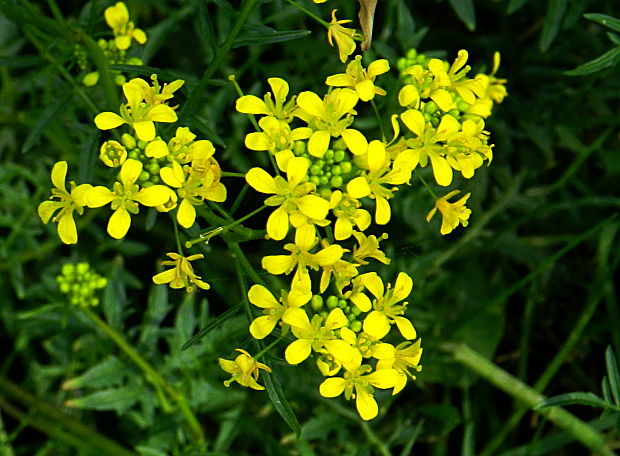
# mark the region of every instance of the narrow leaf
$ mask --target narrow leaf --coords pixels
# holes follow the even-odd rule
[[[542,52],[546,52],[556,37],[560,29],[567,8],[568,0],[550,0],[546,15],[540,42],[540,48]]]
[[[596,13],[588,13],[583,15],[587,19],[598,23],[609,28],[614,31],[620,32],[620,19],[608,15]]]
[[[308,30],[294,30],[292,31],[275,31],[266,33],[246,34],[239,36],[235,41],[233,48],[238,48],[244,46],[251,46],[268,44],[288,41],[304,37],[312,33]]]
[[[476,20],[474,7],[473,0],[448,0],[457,15],[470,31],[475,30],[476,24]]]
[[[618,365],[612,348],[609,345],[606,350],[605,355],[607,370],[607,376],[609,383],[612,396],[616,405],[620,407],[620,375],[618,369]]]
[[[620,61],[620,46],[612,49],[595,59],[585,63],[572,70],[565,71],[564,74],[570,76],[582,76],[597,72],[614,65]]]
[[[620,46],[620,36],[616,35],[615,33],[609,32],[608,31],[607,35],[610,40],[615,44],[619,46]]]
[[[528,0],[510,0],[509,5],[508,3],[507,14],[511,14],[515,12],[521,8]]]
[[[611,404],[610,404],[602,398],[590,392],[575,392],[560,395],[546,399],[535,406],[533,410],[540,410],[540,409],[552,406],[577,405],[585,405],[595,407],[601,407],[607,409],[618,409]]]
[[[123,384],[124,373],[123,369],[125,366],[121,360],[114,356],[110,356],[100,363],[94,366],[81,375],[65,381],[62,385],[62,389],[69,390],[86,387],[93,388],[107,388]]]
[[[231,317],[235,315],[241,309],[241,305],[236,305],[214,319],[210,321],[207,325],[183,344],[181,348],[183,350],[185,350],[193,345],[197,343],[211,331],[216,328],[222,324]]]
[[[64,96],[59,97],[56,102],[48,106],[42,113],[35,124],[31,129],[22,147],[22,152],[28,152],[35,144],[48,126],[51,121],[55,120],[62,109],[66,107],[69,100],[72,96],[70,92]]]
[[[84,396],[66,401],[65,405],[68,407],[95,410],[110,410],[117,411],[120,415],[133,406],[144,392],[141,388],[133,387],[121,387],[123,388],[108,389]]]
[[[287,424],[295,433],[298,438],[301,434],[301,427],[294,413],[283,392],[282,387],[276,375],[267,373],[263,373],[263,377],[266,390],[275,408]]]

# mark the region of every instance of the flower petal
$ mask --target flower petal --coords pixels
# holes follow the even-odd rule
[[[298,339],[290,344],[285,351],[285,357],[288,363],[292,365],[296,365],[302,362],[307,359],[311,352],[311,341],[304,339]]]
[[[94,120],[96,126],[101,130],[107,130],[115,128],[127,122],[121,117],[117,114],[110,112],[104,112],[97,115]]]
[[[381,339],[388,333],[390,329],[390,325],[388,320],[386,316],[382,313],[377,311],[371,311],[368,315],[364,320],[363,324],[363,328],[364,332],[368,333],[373,337],[377,339]]]
[[[118,239],[123,238],[126,234],[129,228],[131,223],[131,219],[129,213],[124,207],[120,207],[120,208],[116,210],[110,218],[108,223],[107,230],[111,237]]]
[[[275,182],[274,178],[261,168],[256,167],[249,170],[246,174],[245,178],[249,185],[259,192],[269,194],[278,194],[278,188]]]
[[[270,113],[265,104],[263,100],[253,95],[246,95],[239,98],[236,102],[236,110],[241,113],[258,115],[260,114],[269,115]]]
[[[254,319],[250,325],[249,330],[251,334],[254,338],[259,340],[263,339],[271,333],[279,320],[279,317],[272,315],[264,315],[258,317]]]
[[[322,397],[331,398],[339,396],[343,392],[346,385],[346,379],[339,377],[334,377],[326,379],[322,382],[319,388],[319,391]]]

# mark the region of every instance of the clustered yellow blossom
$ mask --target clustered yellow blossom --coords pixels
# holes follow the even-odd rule
[[[362,419],[373,419],[380,411],[374,392],[382,389],[398,394],[420,369],[421,343],[414,326],[408,300],[414,280],[404,271],[387,283],[373,269],[373,264],[391,262],[379,245],[386,237],[366,233],[373,227],[385,225],[392,219],[390,202],[402,185],[409,185],[413,171],[431,164],[437,185],[449,186],[455,170],[468,180],[483,163],[492,161],[492,146],[483,124],[493,104],[505,97],[504,81],[495,78],[497,63],[491,75],[480,75],[473,79],[467,77],[467,52],[462,50],[454,64],[412,53],[399,64],[403,85],[397,97],[403,110],[391,118],[395,138],[391,140],[367,138],[354,124],[357,111],[365,108],[364,103],[387,94],[375,81],[390,69],[387,60],[377,60],[364,67],[360,55],[349,62],[345,72],[326,78],[330,90],[324,95],[308,91],[291,96],[287,82],[277,77],[267,80],[272,90],[262,98],[249,94],[237,100],[237,111],[258,116],[259,131],[246,135],[246,147],[273,155],[274,172],[254,166],[246,174],[246,182],[265,197],[264,204],[271,209],[266,225],[268,238],[284,242],[283,253],[263,256],[262,266],[269,274],[286,277],[287,287],[276,296],[261,283],[251,286],[247,300],[259,310],[248,330],[255,339],[265,339],[279,326],[281,334],[295,338],[284,350],[284,359],[293,366],[312,361],[324,378],[317,389],[325,397],[340,396],[353,400]],[[443,218],[440,234],[447,234],[459,225],[467,226],[470,210],[464,206],[470,194],[453,203],[448,200],[460,192],[455,189],[437,200],[427,217],[429,221],[438,209]],[[333,16],[332,38],[347,40],[352,37]],[[343,63],[352,49],[339,45]]]
[[[131,46],[134,41],[141,45],[146,43],[147,39],[146,33],[141,29],[136,27],[129,17],[129,12],[124,2],[119,2],[106,8],[104,12],[105,21],[112,31],[114,37],[108,40],[102,38],[98,40],[97,44],[110,64],[140,65],[144,64],[139,57],[127,55]],[[83,84],[87,86],[93,86],[97,84],[100,76],[98,71],[93,71],[86,74],[82,80]],[[83,71],[87,68],[88,64],[85,50],[79,46],[76,50],[78,64]],[[114,80],[118,85],[122,85],[126,80],[125,76],[119,71],[113,71]]]
[[[176,109],[168,105],[175,92],[182,87],[184,81],[178,80],[161,86],[154,74],[150,83],[138,78],[125,82],[122,88],[127,101],[120,106],[120,113],[102,112],[93,121],[100,130],[109,130],[128,125],[131,131],[122,133],[119,141],[111,139],[103,142],[99,151],[99,159],[115,173],[108,185],[76,184],[70,181],[70,188],[66,189],[67,162],[57,162],[52,171],[52,182],[54,186],[50,200],[39,204],[38,213],[45,224],[51,221],[58,222],[58,233],[61,241],[67,244],[76,243],[78,238],[74,215],[83,215],[85,208],[109,207],[112,212],[107,225],[107,233],[116,240],[125,237],[131,225],[132,217],[138,214],[141,206],[154,208],[159,212],[175,211],[176,221],[184,228],[191,228],[197,219],[196,207],[204,205],[206,201],[223,202],[227,196],[226,188],[221,182],[222,170],[214,157],[215,149],[209,140],[200,140],[186,127],[178,127],[171,138],[164,140],[157,132],[157,122],[173,123],[177,121]],[[194,285],[205,290],[210,286],[194,273],[190,261],[203,257],[199,255],[184,256],[180,253],[167,253],[172,260],[162,262],[175,267],[154,276],[155,283],[169,283],[172,288],[185,288],[190,292]]]

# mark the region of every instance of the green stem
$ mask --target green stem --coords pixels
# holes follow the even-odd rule
[[[185,244],[188,249],[193,245],[202,242],[207,242],[214,236],[223,234],[234,228],[263,210],[268,207],[264,205],[229,224],[222,226],[216,228],[200,234],[199,237],[188,241]]]
[[[234,87],[239,97],[243,97],[244,95],[243,91],[239,85],[236,81],[236,79],[234,75],[230,75],[228,79],[230,80]],[[254,114],[248,114],[248,117],[253,125],[256,131],[260,132],[262,130],[261,129],[257,122],[256,117]]]
[[[181,244],[179,231],[178,228],[178,224],[176,218],[177,217],[173,215],[171,218],[172,218],[174,230],[177,249],[179,255],[184,256]]]
[[[227,172],[221,172],[221,177],[234,177],[245,178],[245,173]]]
[[[260,352],[256,354],[253,358],[257,360],[261,358],[264,354],[271,350],[274,347],[287,336],[285,335],[281,335],[275,340],[267,346],[263,348]]]
[[[0,456],[15,456],[15,454],[8,436],[5,429],[1,412],[0,415]]]
[[[330,24],[317,16],[304,7],[293,0],[285,0],[289,3],[293,5],[302,11],[310,17],[328,29],[329,29],[330,25]]]
[[[383,141],[386,142],[386,138],[382,120],[378,109],[374,100],[375,99],[371,99],[370,102],[374,112],[377,119],[381,134]]]
[[[214,57],[198,83],[191,92],[185,104],[179,113],[179,119],[183,119],[194,111],[195,107],[198,102],[199,94],[204,93],[209,81],[222,64],[225,58],[231,49],[237,37],[258,0],[245,0],[241,7],[236,20],[227,38],[223,44],[219,46]]]
[[[492,362],[465,344],[444,343],[440,348],[444,351],[451,354],[454,360],[475,372],[497,388],[503,391],[532,409],[538,404],[546,399],[543,395],[496,365]],[[560,407],[548,407],[537,411],[559,428],[570,434],[573,438],[598,455],[605,456],[614,456],[614,452],[606,446],[606,443],[602,436],[586,423]]]
[[[83,308],[83,310],[90,320],[110,338],[143,372],[147,380],[168,393],[172,399],[176,401],[182,413],[187,421],[198,444],[204,444],[206,441],[202,428],[195,415],[189,406],[185,397],[182,393],[169,383],[137,352],[131,347],[127,341],[111,327],[88,308]]]
[[[436,201],[437,200],[439,199],[428,183],[426,181],[421,175],[421,174],[416,171],[415,172],[415,173],[418,178],[433,197]]]
[[[118,456],[135,456],[135,454],[113,441],[100,434],[53,406],[41,400],[4,377],[0,377],[0,391],[21,403],[29,410],[35,412],[36,416],[29,415],[7,402],[0,393],[0,409],[5,410],[15,418],[26,422],[31,426],[49,435],[54,436],[54,430],[64,428],[61,434],[78,439],[78,443],[88,442],[90,449],[94,447],[106,454]]]

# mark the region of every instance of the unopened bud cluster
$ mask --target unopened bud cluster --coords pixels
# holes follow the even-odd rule
[[[69,301],[72,305],[78,305],[83,307],[98,306],[99,300],[95,295],[99,289],[105,288],[107,284],[107,279],[100,275],[90,268],[89,264],[85,262],[81,262],[76,264],[70,263],[64,264],[61,270],[61,274],[56,277],[56,280],[62,293],[68,295]]]

